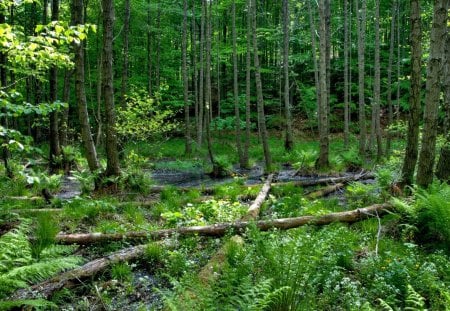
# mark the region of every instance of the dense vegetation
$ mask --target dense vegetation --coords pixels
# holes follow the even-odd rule
[[[0,4],[0,294],[0,310],[448,310],[450,305],[450,40],[449,1],[350,0],[332,1],[182,0],[115,1],[3,0]]]

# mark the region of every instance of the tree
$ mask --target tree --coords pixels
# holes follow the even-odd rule
[[[432,182],[433,176],[433,168],[435,161],[435,151],[438,121],[439,101],[441,90],[442,69],[444,64],[444,47],[448,30],[447,28],[448,10],[448,0],[434,0],[434,6],[433,21],[430,33],[430,55],[428,60],[424,116],[424,126],[419,157],[417,177],[417,184],[422,187],[426,187]]]
[[[413,177],[416,165],[418,153],[419,131],[419,126],[421,115],[421,80],[422,76],[421,71],[422,62],[421,60],[422,56],[421,35],[422,37],[421,26],[421,12],[419,0],[410,0],[411,14],[410,18],[411,30],[411,87],[410,106],[407,137],[405,157],[404,159],[402,171],[402,184],[407,185],[412,185],[413,181]],[[391,24],[391,31],[393,27]],[[391,43],[393,41],[391,37]]]
[[[202,0],[201,13],[200,36],[200,41],[199,62],[200,66],[199,79],[199,105],[197,125],[197,144],[200,149],[203,142],[203,127],[204,129],[203,123],[205,103],[204,102],[204,91],[205,93],[204,86],[204,53],[205,31],[205,4],[203,0]]]
[[[344,145],[347,150],[349,146],[349,124],[350,120],[349,101],[349,19],[348,0],[344,0],[344,9],[343,7],[344,13]]]
[[[249,152],[250,140],[251,114],[251,98],[250,100],[251,92],[251,56],[252,34],[252,20],[250,12],[251,6],[251,0],[247,0],[247,8],[248,12],[246,18],[247,16],[246,47],[246,96],[245,94],[246,102],[246,127],[245,140],[243,154],[243,163],[245,163],[245,168],[248,168],[249,164]]]
[[[106,176],[116,176],[120,175],[119,159],[118,155],[117,136],[115,126],[116,121],[114,99],[113,76],[113,31],[115,15],[114,12],[114,4],[112,0],[102,0],[103,20],[103,49],[102,53],[103,57],[102,72],[102,90],[106,119],[106,147],[107,167],[105,173]]]
[[[241,125],[239,101],[238,75],[237,45],[236,22],[236,4],[234,0],[232,2],[232,28],[233,62],[233,90],[234,100],[235,120],[236,142],[240,166],[243,168],[247,166],[247,162],[243,156],[241,140]]]
[[[289,0],[283,0],[283,62],[284,84],[284,99],[285,121],[285,148],[288,152],[293,149],[292,119],[291,113],[290,100],[289,70],[289,33],[290,29],[289,24],[290,24],[289,9]]]
[[[395,28],[396,12],[396,8],[397,6],[396,1],[392,1],[390,32],[389,56],[387,72],[387,97],[386,101],[388,106],[388,122],[387,126],[392,125],[393,121],[392,93],[392,85],[391,87],[392,79],[392,72],[394,53]],[[387,136],[386,149],[386,154],[389,155],[391,148],[391,142],[392,138],[388,130]],[[411,38],[412,36],[412,30],[411,32]]]
[[[183,0],[183,14],[182,47],[182,64],[183,86],[184,112],[185,114],[185,152],[188,156],[191,152],[191,146],[190,123],[189,107],[188,88],[188,83],[187,60],[187,0]]]
[[[250,7],[249,13],[252,17],[252,36],[253,46],[255,78],[257,97],[257,106],[258,124],[259,130],[261,134],[261,139],[262,143],[266,169],[269,170],[271,169],[271,156],[269,147],[268,142],[268,135],[266,125],[264,109],[264,100],[262,90],[261,70],[260,67],[258,51],[257,28],[257,20],[256,16],[257,12],[256,5],[256,0],[249,0],[251,4]]]
[[[329,161],[328,157],[329,149],[328,124],[328,91],[327,80],[327,26],[326,15],[327,7],[326,9],[327,1],[325,0],[319,0],[319,7],[320,23],[319,32],[320,39],[319,50],[320,55],[319,60],[319,76],[320,94],[319,117],[319,142],[320,148],[319,153],[319,157],[316,163],[316,168],[322,169],[329,166]]]
[[[358,13],[357,24],[358,46],[358,90],[359,98],[358,102],[359,110],[359,129],[360,133],[359,138],[359,151],[360,155],[365,155],[366,141],[366,127],[365,104],[365,97],[364,93],[365,87],[365,39],[366,17],[366,0],[362,0],[362,6],[360,10],[358,4],[359,0],[355,0],[356,13]]]
[[[85,67],[84,50],[82,42],[74,42],[72,45],[74,53],[74,60],[75,66],[74,70],[75,78],[75,92],[77,103],[77,109],[81,132],[82,139],[86,154],[86,157],[90,171],[94,172],[100,169],[100,165],[97,157],[97,153],[92,136],[87,105],[85,86]],[[79,25],[83,24],[83,16],[84,0],[72,0],[71,15],[72,25]]]
[[[125,0],[124,5],[125,5],[125,9],[123,37],[123,53],[122,51],[123,59],[122,74],[121,95],[121,101],[123,106],[125,104],[127,89],[128,80],[129,58],[129,43],[130,21],[130,0]]]
[[[50,171],[53,173],[61,167],[61,151],[59,139],[59,124],[58,111],[50,112],[49,118],[50,122],[49,129],[49,163]],[[57,98],[58,75],[56,66],[53,66],[49,72],[49,99],[51,103],[55,102]],[[51,18],[54,22],[58,21],[59,15],[59,0],[52,0],[52,11]]]

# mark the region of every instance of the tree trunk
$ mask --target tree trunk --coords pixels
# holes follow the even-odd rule
[[[161,5],[160,1],[162,0],[157,0],[158,2],[157,10],[156,25],[156,29],[157,33],[156,38],[157,36],[156,59],[156,87],[159,92],[160,84],[160,70],[161,40]]]
[[[382,137],[380,119],[380,109],[381,93],[380,87],[381,83],[380,70],[381,72],[380,63],[380,0],[376,0],[375,7],[375,45],[374,76],[374,109],[373,114],[374,112],[375,128],[374,126],[377,146],[377,159],[380,160],[383,154],[382,141]]]
[[[251,0],[247,0],[247,22],[246,45],[246,130],[244,147],[243,154],[243,162],[245,168],[249,168],[249,155],[251,123],[251,98],[250,100],[251,92],[251,56],[252,30],[252,23],[250,11],[251,7]]]
[[[321,121],[320,98],[320,93],[319,72],[319,68],[317,60],[317,52],[316,35],[316,31],[315,22],[313,17],[313,13],[310,0],[307,1],[307,2],[309,14],[309,20],[311,36],[312,54],[314,70],[315,91],[316,95],[317,106],[318,120],[319,124]],[[319,127],[320,129],[320,124]]]
[[[439,101],[441,90],[442,69],[444,64],[444,46],[446,41],[447,33],[448,5],[448,0],[434,0],[434,11],[432,27],[430,33],[430,54],[427,69],[426,94],[425,99],[424,122],[424,127],[422,137],[422,145],[419,156],[417,179],[417,184],[422,187],[428,186],[433,181],[433,168],[435,161],[435,153],[438,119]]]
[[[271,156],[268,143],[268,135],[266,127],[265,115],[264,110],[264,100],[262,90],[262,85],[261,74],[258,51],[257,30],[257,17],[256,0],[251,0],[251,7],[250,14],[252,14],[252,27],[253,49],[254,58],[255,76],[256,87],[257,97],[257,104],[258,126],[260,130],[266,169],[267,171],[271,171]]]
[[[101,168],[100,167],[97,156],[97,154],[91,132],[87,107],[87,103],[85,89],[85,72],[84,51],[82,43],[78,44],[74,43],[73,45],[75,68],[75,90],[77,102],[77,108],[81,131],[82,138],[86,154],[86,157],[90,171],[94,172]],[[83,23],[83,9],[84,5],[83,0],[72,0],[72,4],[71,13],[72,25],[79,25]]]
[[[290,21],[289,0],[283,0],[283,62],[284,84],[284,98],[285,120],[285,150],[290,152],[293,148],[292,117],[291,113],[290,100],[289,68],[289,59]]]
[[[183,86],[183,98],[184,102],[185,124],[185,154],[190,155],[192,151],[191,145],[190,122],[189,106],[188,89],[188,84],[187,59],[187,0],[183,0],[183,19],[182,42],[182,64]]]
[[[398,123],[400,119],[400,86],[401,64],[401,39],[400,41],[401,35],[401,26],[403,26],[401,23],[400,12],[400,8],[401,2],[402,1],[398,0],[397,3],[398,20],[397,27],[397,64],[396,62],[397,68],[397,80],[396,97],[396,101],[395,114],[396,122]]]
[[[365,104],[365,98],[364,94],[365,86],[365,39],[366,17],[366,0],[362,0],[362,6],[360,11],[358,4],[359,0],[355,0],[356,7],[356,11],[358,14],[357,20],[358,40],[358,79],[359,101],[359,125],[360,129],[359,142],[359,151],[360,155],[365,156],[366,140],[366,127]]]
[[[147,28],[148,26],[147,33],[147,76],[148,82],[147,87],[149,96],[152,96],[153,91],[152,76],[152,70],[153,72],[152,65],[153,65],[152,60],[153,50],[151,26],[151,8],[150,4],[151,4],[150,0],[147,0],[147,6],[148,4],[147,13]]]
[[[348,27],[349,21],[348,14],[349,16],[348,9],[348,0],[344,0],[344,60],[344,145],[345,149],[349,149],[349,32]]]
[[[105,173],[106,176],[116,176],[120,175],[119,161],[117,145],[117,136],[115,126],[116,121],[115,120],[114,91],[113,84],[113,42],[114,16],[114,4],[112,0],[102,0],[103,20],[103,45],[102,84],[102,92],[104,101],[106,120],[106,145],[107,167]]]
[[[202,146],[203,140],[203,133],[204,127],[203,123],[205,103],[204,100],[205,91],[204,88],[204,65],[205,67],[204,58],[204,53],[205,31],[205,16],[206,12],[205,5],[204,1],[202,0],[201,11],[200,39],[199,64],[200,64],[199,83],[199,111],[197,127],[197,143],[199,150]]]
[[[269,174],[261,190],[256,198],[247,211],[247,213],[242,219],[242,220],[247,221],[253,219],[257,219],[257,218],[260,212],[260,209],[263,203],[266,199],[270,190],[273,177],[273,174]]]
[[[197,38],[195,8],[195,1],[193,1],[192,6],[191,32],[191,55],[192,59],[193,77],[192,76],[193,84],[194,105],[195,121],[195,126],[197,127],[199,120],[199,100],[198,79],[197,56]]]
[[[61,114],[59,130],[59,139],[61,147],[68,145],[68,129],[69,117],[69,113],[70,107],[69,109],[71,82],[74,71],[72,70],[66,70],[64,76],[63,93],[63,97],[62,99],[65,104],[66,102],[68,106],[61,111]]]
[[[320,25],[319,29],[320,41],[320,46],[319,50],[320,54],[319,61],[319,81],[320,85],[319,126],[319,137],[320,143],[319,157],[316,163],[316,167],[320,169],[328,168],[329,164],[328,156],[329,152],[328,123],[328,104],[327,97],[328,99],[327,90],[328,90],[327,83],[327,43],[326,8],[325,6],[327,5],[325,0],[320,0],[319,5]]]
[[[236,7],[235,0],[232,0],[232,30],[233,60],[233,91],[234,99],[235,121],[236,143],[240,167],[244,168],[248,165],[244,160],[242,149],[241,140],[241,126],[239,97],[238,78],[238,71],[237,48],[236,20]]]
[[[392,95],[392,85],[391,87],[392,79],[392,72],[394,52],[395,30],[396,8],[396,2],[392,1],[390,32],[389,58],[388,62],[387,75],[387,99],[386,99],[388,107],[388,122],[387,126],[389,127],[393,122],[393,118]],[[389,130],[387,133],[386,151],[386,155],[389,156],[391,149],[391,139],[392,141],[391,135]],[[412,41],[412,30],[411,32],[411,43]]]
[[[127,89],[128,82],[129,60],[129,44],[130,22],[130,0],[125,0],[124,17],[123,41],[123,52],[122,50],[123,56],[122,76],[121,93],[121,101],[122,105],[125,105]]]
[[[56,173],[61,167],[62,162],[60,158],[61,156],[61,151],[59,137],[59,124],[58,111],[54,111],[49,114],[49,119],[50,123],[49,128],[49,167],[51,173]],[[51,67],[49,73],[49,101],[52,103],[57,101],[57,91],[58,81],[57,68],[55,67]],[[59,0],[52,0],[52,12],[51,17],[52,21],[58,21],[59,17]]]
[[[450,182],[450,132],[447,127],[446,142],[442,147],[440,152],[440,156],[437,164],[436,173],[437,178],[442,181]],[[450,107],[450,34],[447,32],[447,36],[445,48],[445,62],[444,75],[445,79],[443,84],[444,90],[444,106],[448,110]]]
[[[421,38],[422,34],[421,29],[421,13],[419,0],[411,0],[410,4],[411,8],[410,25],[411,23],[411,88],[409,117],[406,148],[402,171],[402,185],[412,185],[418,154],[419,130],[419,125],[421,117],[421,80],[422,76],[421,72],[422,62],[422,55]],[[394,28],[391,25],[391,30]],[[391,36],[391,43],[393,40]]]

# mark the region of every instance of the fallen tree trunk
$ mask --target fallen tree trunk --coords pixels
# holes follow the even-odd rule
[[[285,230],[302,226],[307,224],[320,225],[324,225],[336,222],[352,223],[365,218],[380,215],[384,213],[392,207],[390,204],[378,204],[363,208],[344,212],[332,213],[321,216],[307,216],[251,222],[246,221],[230,223],[225,223],[207,226],[201,226],[162,230],[160,230],[148,233],[115,235],[93,235],[104,241],[112,237],[116,238],[120,236],[121,239],[127,236],[136,236],[157,238],[161,238],[175,233],[183,235],[197,234],[211,236],[223,236],[228,230],[233,229],[240,231],[251,224],[255,224],[261,231],[265,231],[275,228]],[[118,251],[108,256],[91,261],[80,267],[61,274],[53,278],[35,285],[27,289],[23,289],[16,292],[11,298],[15,300],[20,299],[27,299],[35,297],[41,297],[48,298],[56,291],[66,287],[73,287],[82,280],[92,276],[105,269],[111,265],[116,263],[135,259],[143,255],[146,245],[138,245]],[[80,242],[87,242],[86,237],[91,235],[85,235]],[[65,236],[59,235],[59,242],[63,241]],[[65,241],[72,241],[77,239],[72,238]]]
[[[114,241],[140,239],[148,239],[159,240],[171,236],[175,234],[181,236],[195,235],[210,236],[224,236],[228,231],[233,230],[240,232],[251,224],[253,224],[262,231],[266,231],[275,228],[284,230],[309,224],[316,225],[324,225],[336,222],[352,223],[360,220],[367,216],[375,213],[382,214],[392,207],[389,203],[377,204],[367,207],[349,211],[332,213],[320,216],[304,216],[292,218],[285,218],[269,220],[253,221],[240,221],[215,224],[211,225],[184,227],[168,229],[164,229],[147,232],[140,231],[114,234],[94,233],[64,234],[58,234],[55,239],[58,243],[67,244],[77,244],[82,245],[108,241]]]
[[[313,192],[306,194],[305,197],[309,199],[315,199],[323,197],[327,195],[335,192],[340,189],[344,187],[346,185],[343,183],[336,183],[338,184],[331,185]]]
[[[243,218],[242,216],[242,220],[248,220],[255,219],[258,217],[260,210],[261,207],[267,197],[271,187],[271,183],[273,178],[273,174],[270,174],[267,178],[267,179],[258,195],[247,211],[247,213]]]
[[[19,214],[30,214],[49,213],[59,213],[63,211],[63,209],[59,208],[51,208],[33,209],[27,209],[23,208],[25,209],[17,209],[5,210],[5,213],[7,210],[7,212]]]
[[[146,245],[138,245],[114,252],[108,256],[91,261],[80,267],[68,271],[58,275],[50,279],[35,285],[29,288],[17,291],[11,298],[11,300],[26,299],[38,297],[49,298],[54,292],[63,288],[70,288],[75,286],[81,282],[82,280],[92,276],[112,265],[116,263],[135,259],[143,255]]]

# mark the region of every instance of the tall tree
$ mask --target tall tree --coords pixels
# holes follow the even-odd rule
[[[359,129],[360,133],[359,138],[359,152],[361,155],[365,155],[366,141],[366,126],[365,103],[365,98],[364,94],[365,86],[365,39],[366,17],[366,0],[362,0],[362,6],[359,10],[359,0],[355,0],[356,13],[358,13],[357,24],[358,46],[358,75],[359,113]]]
[[[234,0],[232,2],[232,34],[233,56],[233,91],[234,99],[235,121],[236,141],[236,145],[239,159],[240,167],[246,167],[246,163],[243,156],[241,140],[241,123],[240,114],[239,99],[238,76],[238,71],[237,48],[236,20],[236,4]]]
[[[50,171],[53,173],[61,167],[61,159],[59,159],[61,155],[61,151],[59,139],[59,124],[58,111],[54,111],[50,113],[49,118],[50,123],[49,130],[49,148],[50,146],[49,161]],[[58,76],[56,67],[51,67],[49,73],[49,99],[51,103],[57,101]],[[59,0],[52,0],[52,10],[51,17],[52,21],[58,21],[59,17]]]
[[[322,169],[329,166],[329,148],[328,125],[328,96],[327,92],[328,88],[327,83],[327,22],[326,18],[327,12],[326,4],[327,6],[327,0],[319,0],[319,14],[320,18],[319,35],[320,38],[319,43],[319,82],[320,86],[319,125],[319,157],[316,164],[317,168]]]
[[[292,116],[291,117],[290,97],[289,70],[289,49],[290,31],[289,0],[283,0],[283,62],[284,84],[284,99],[285,121],[285,148],[288,152],[293,149]]]
[[[153,64],[152,60],[153,50],[153,45],[151,27],[151,1],[147,0],[147,28],[148,26],[147,33],[147,84],[148,82],[147,87],[149,95],[152,96],[153,90],[152,78]]]
[[[417,180],[418,185],[424,187],[428,186],[433,181],[433,168],[435,161],[435,153],[437,130],[438,121],[439,101],[441,90],[441,83],[444,61],[444,47],[446,40],[447,33],[448,5],[449,0],[434,0],[434,6],[433,21],[430,33],[430,53],[427,68],[426,93],[425,97],[424,124],[418,165]]]
[[[123,58],[121,92],[121,102],[123,106],[125,103],[125,96],[126,98],[129,70],[129,44],[130,22],[130,15],[131,17],[130,8],[130,0],[125,0],[124,5],[125,5],[124,10],[124,19],[123,42],[123,50],[122,52]]]
[[[450,182],[450,132],[447,127],[446,141],[442,147],[440,152],[440,156],[437,164],[436,173],[437,178],[442,181]],[[445,65],[443,77],[445,79],[443,84],[444,90],[444,106],[448,111],[450,107],[450,33],[447,33],[447,38],[445,46]]]
[[[97,153],[92,136],[91,131],[87,106],[85,86],[85,67],[84,50],[82,42],[78,43],[74,42],[73,45],[75,69],[74,67],[75,77],[75,92],[77,103],[78,118],[79,118],[82,139],[86,154],[86,157],[90,171],[94,172],[100,169],[100,165],[97,157]],[[84,0],[72,0],[71,15],[72,25],[79,25],[83,23],[83,16]]]
[[[262,91],[262,87],[261,72],[258,51],[257,28],[257,17],[256,0],[249,0],[251,4],[250,8],[249,13],[252,17],[252,36],[253,46],[255,78],[256,85],[257,99],[257,105],[258,125],[261,136],[262,143],[266,169],[269,170],[271,169],[271,156],[269,147],[268,142],[268,135],[266,125],[264,109],[264,100]]]
[[[408,125],[407,139],[405,156],[402,171],[402,184],[407,185],[412,185],[414,173],[416,165],[418,153],[419,129],[419,125],[421,117],[421,79],[422,53],[421,38],[422,34],[421,27],[421,17],[420,0],[411,0],[410,3],[410,21],[411,58],[411,76],[410,107]],[[391,24],[391,30],[393,28]]]
[[[189,105],[188,90],[188,81],[187,58],[187,0],[183,0],[183,9],[182,44],[182,64],[183,86],[184,112],[185,114],[185,154],[191,154],[191,146],[190,123]]]
[[[311,5],[311,1],[307,1],[309,16],[309,20],[311,36],[312,56],[313,60],[315,88],[317,107],[319,123],[320,121],[320,93],[319,72],[319,68],[317,60],[317,56],[316,31],[315,22],[313,16],[313,11]]]
[[[199,107],[197,125],[197,142],[198,148],[201,148],[203,141],[203,133],[204,127],[203,123],[205,103],[204,102],[204,95],[205,91],[204,84],[204,53],[205,31],[205,4],[203,0],[202,0],[201,11],[200,33],[199,62],[200,66],[199,79]]]
[[[114,5],[113,0],[102,0],[103,22],[103,49],[102,53],[103,57],[102,72],[102,91],[105,109],[106,133],[106,145],[107,167],[105,173],[106,176],[116,176],[120,175],[117,138],[116,129],[115,130],[116,123],[114,99],[113,76],[113,34],[115,14],[114,13]]]
[[[246,107],[246,127],[245,140],[243,154],[243,164],[244,162],[247,169],[249,166],[249,150],[250,142],[251,112],[251,98],[250,100],[251,92],[251,56],[252,34],[252,21],[250,12],[251,6],[251,0],[247,0],[247,20],[246,43]]]
[[[349,108],[349,17],[348,0],[344,0],[344,9],[343,7],[344,15],[344,145],[347,150],[349,146],[349,115],[350,117]]]
[[[394,53],[395,31],[395,23],[397,14],[396,9],[397,6],[396,1],[392,1],[390,33],[389,57],[387,71],[387,92],[386,90],[387,97],[386,101],[388,106],[388,126],[393,123],[393,118],[392,95],[392,72]],[[389,156],[391,148],[391,142],[392,138],[390,132],[388,131],[387,135],[386,150],[386,154]],[[411,42],[412,40],[412,30],[411,32]]]

